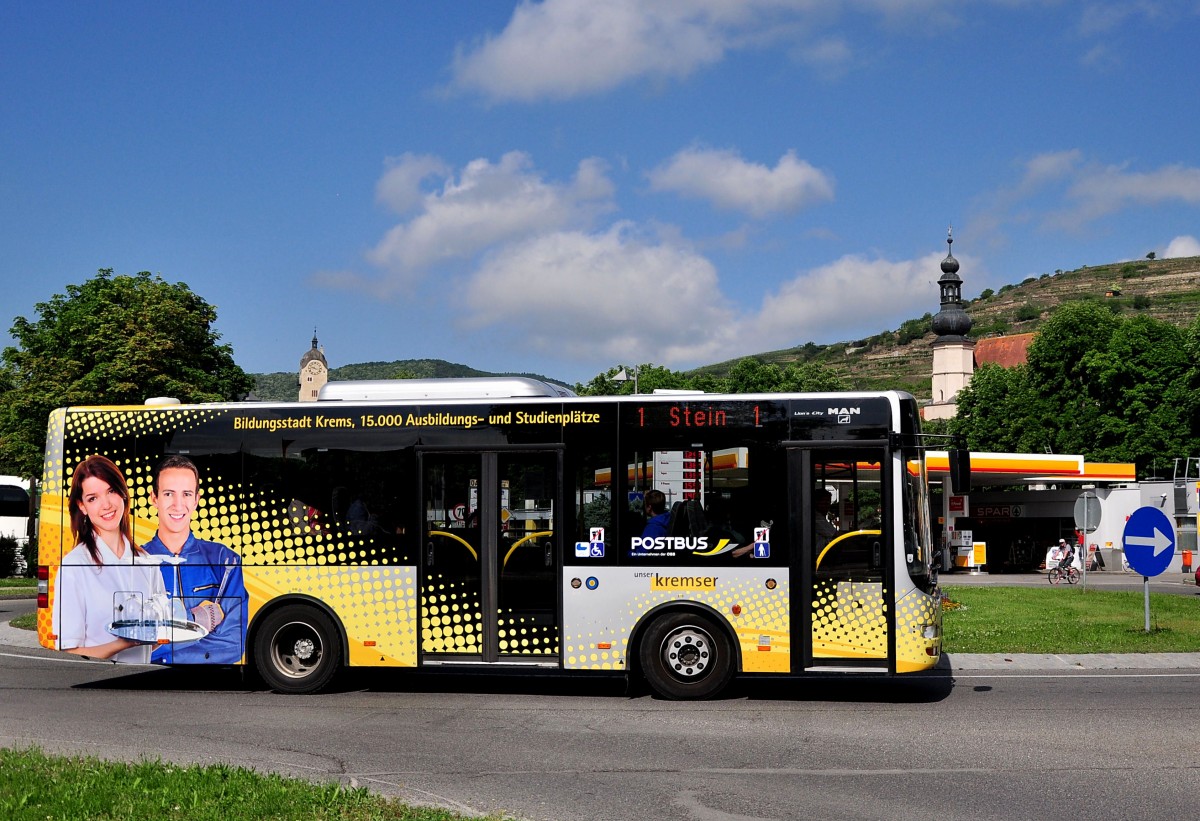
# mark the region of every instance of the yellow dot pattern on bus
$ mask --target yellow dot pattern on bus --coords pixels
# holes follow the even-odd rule
[[[516,614],[511,610],[500,610],[498,628],[499,650],[500,654],[531,655],[556,655],[558,651],[557,627],[553,624],[538,623],[533,617],[527,614]]]
[[[422,635],[422,651],[432,653],[482,653],[482,627],[480,618],[481,608],[478,591],[466,589],[463,585],[437,574],[427,580],[427,591],[422,601],[421,631]]]
[[[814,657],[887,659],[887,592],[881,584],[871,582],[829,581],[815,583],[813,589],[812,636]]]
[[[198,538],[225,544],[242,556],[251,620],[264,603],[287,593],[306,593],[327,602],[345,628],[351,663],[416,665],[415,618],[418,603],[415,567],[382,566],[382,557],[369,538],[337,526],[313,520],[304,508],[211,472],[203,474],[200,499],[193,518],[193,530]],[[50,607],[39,610],[39,637],[44,646],[53,646],[52,619],[55,571],[70,544],[67,502],[71,474],[77,464],[92,453],[90,442],[134,441],[139,437],[189,429],[229,411],[210,407],[73,410],[69,416],[60,411],[51,415],[48,443],[64,442],[60,454],[55,444],[47,455],[42,497],[39,563],[51,566]],[[116,464],[128,482],[135,543],[151,540],[157,528],[157,514],[150,500],[154,469],[161,455],[112,451],[102,453]]]
[[[927,669],[935,665],[941,655],[941,605],[935,598],[914,591],[897,602],[896,659],[897,672],[910,672]],[[934,639],[925,638],[924,631],[928,626],[936,626]]]
[[[646,590],[630,597],[621,618],[609,628],[586,633],[576,633],[564,637],[564,665],[565,669],[624,670],[628,663],[628,637],[632,629],[647,613],[663,604],[678,600],[697,601],[709,606],[716,617],[725,619],[737,637],[744,672],[787,672],[790,668],[790,624],[788,614],[788,585],[780,584],[777,589],[769,591],[759,578],[747,577],[715,590],[691,590],[686,593]],[[740,611],[737,615],[731,614],[735,604]]]

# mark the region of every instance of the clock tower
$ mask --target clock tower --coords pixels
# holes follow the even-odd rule
[[[328,366],[323,350],[319,348],[315,329],[311,344],[311,349],[301,357],[298,378],[299,392],[298,401],[303,402],[317,400],[321,388],[328,380]]]

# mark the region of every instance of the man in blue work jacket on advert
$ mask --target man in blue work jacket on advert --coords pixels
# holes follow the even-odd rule
[[[147,553],[164,557],[161,568],[166,589],[175,601],[182,603],[187,619],[207,631],[203,638],[194,641],[180,640],[155,648],[151,661],[159,663],[190,664],[235,664],[241,661],[245,645],[247,596],[244,584],[240,556],[224,545],[199,539],[191,532],[192,518],[199,501],[199,473],[194,463],[185,456],[173,455],[165,458],[155,472],[151,500],[158,512],[159,524],[155,537],[143,546]]]

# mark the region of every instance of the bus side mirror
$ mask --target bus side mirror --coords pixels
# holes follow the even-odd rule
[[[960,449],[956,448],[948,451],[951,489],[954,495],[965,495],[971,492],[971,470],[970,451],[964,448]]]

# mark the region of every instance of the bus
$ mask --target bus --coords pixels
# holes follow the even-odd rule
[[[591,398],[527,377],[329,382],[316,402],[184,404],[159,398],[144,406],[63,408],[51,413],[40,499],[38,632],[41,645],[88,655],[78,620],[89,619],[133,649],[132,661],[168,664],[245,664],[277,693],[322,691],[345,666],[637,676],[665,699],[716,697],[734,676],[893,675],[930,670],[941,654],[941,605],[933,559],[927,479],[917,403],[903,391],[732,395],[677,391]],[[124,577],[76,548],[71,518],[86,511],[71,490],[85,460],[109,459],[124,480],[134,548],[116,560]],[[184,516],[168,510],[156,480],[166,459],[195,473],[189,537],[208,551],[156,552],[157,537]]]

